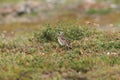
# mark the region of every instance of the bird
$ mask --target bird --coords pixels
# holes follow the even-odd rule
[[[65,46],[66,47],[71,48],[70,43],[70,41],[65,37],[63,32],[58,32],[58,38],[57,36],[58,42],[61,46]]]

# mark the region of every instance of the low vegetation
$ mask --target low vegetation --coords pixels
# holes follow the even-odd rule
[[[0,71],[1,71],[0,75],[0,79],[3,80],[7,80],[5,79],[12,80],[42,80],[60,80],[67,79],[78,80],[83,79],[81,80],[98,79],[107,79],[111,80],[115,79],[116,80],[120,79],[119,74],[120,74],[119,70],[120,66],[120,57],[119,59],[120,51],[120,32],[101,31],[93,27],[81,26],[80,24],[66,23],[61,24],[60,22],[53,25],[54,24],[47,24],[40,26],[38,26],[40,30],[35,30],[31,32],[24,32],[26,31],[20,32],[16,32],[16,34],[13,38],[8,36],[6,32],[1,33],[0,42]],[[72,49],[68,49],[59,45],[57,41],[57,32],[62,31],[68,40],[70,40],[72,47]]]

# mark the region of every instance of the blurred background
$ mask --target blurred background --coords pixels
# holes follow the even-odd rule
[[[119,3],[120,5],[120,0],[0,0],[0,24],[12,23],[14,22],[35,23],[40,23],[48,21],[54,21],[56,19],[69,18],[76,19],[80,19],[82,24],[87,23],[89,23],[89,19],[90,21],[91,22],[95,22],[101,24],[105,24],[112,23],[116,22],[117,24],[120,20],[119,18],[120,14],[120,8]],[[117,19],[117,23],[116,21]]]
[[[47,23],[53,23],[53,24],[57,22],[62,21],[65,23],[72,22],[76,22],[81,25],[94,26],[103,30],[108,30],[115,31],[120,29],[120,4],[120,0],[0,0],[0,32],[4,30],[10,31],[17,30],[21,31],[20,29],[26,28],[36,29],[36,26],[34,25],[41,25]],[[23,26],[23,23],[28,25]],[[16,24],[21,24],[21,26],[19,25],[16,26]],[[11,26],[12,23],[12,28]]]

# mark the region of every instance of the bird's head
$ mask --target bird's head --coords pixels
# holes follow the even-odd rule
[[[63,35],[63,32],[59,31],[61,32],[58,32],[58,36]]]

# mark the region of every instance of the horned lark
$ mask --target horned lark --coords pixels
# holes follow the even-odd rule
[[[60,45],[63,46],[70,48],[71,48],[70,43],[64,36],[63,32],[59,32],[58,34],[58,38],[57,38]]]

